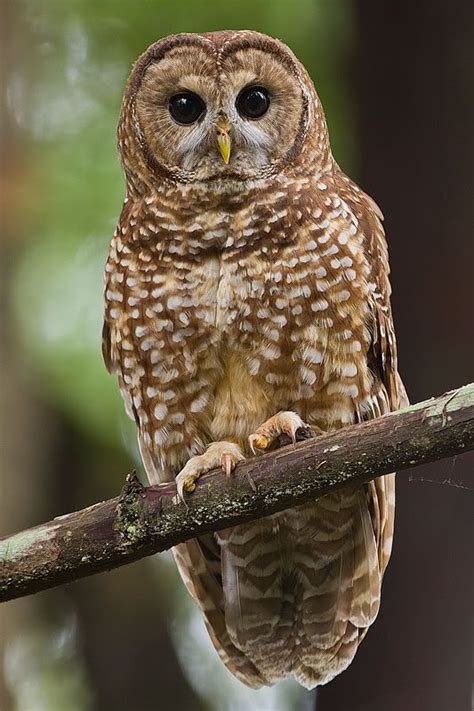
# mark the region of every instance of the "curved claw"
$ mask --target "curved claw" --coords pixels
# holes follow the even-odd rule
[[[225,473],[227,479],[230,480],[231,474],[237,463],[233,458],[230,453],[226,452],[222,456],[221,466]]]
[[[223,441],[212,443],[203,454],[192,457],[178,474],[175,479],[178,499],[187,505],[185,499],[185,492],[190,493],[194,491],[196,487],[196,482],[202,474],[209,471],[214,468],[220,466],[226,474],[227,479],[229,479],[238,462],[245,458],[240,448],[235,443]]]
[[[200,474],[186,474],[184,470],[177,475],[176,480],[177,495],[180,500],[187,505],[185,498],[185,492],[190,493],[195,490],[196,486],[195,482],[199,475]]]
[[[254,455],[258,452],[255,450],[266,450],[272,442],[271,438],[265,435],[261,434],[257,430],[257,432],[249,436],[248,441],[251,449]]]
[[[265,451],[274,443],[278,440],[279,436],[283,434],[288,436],[294,444],[297,440],[297,430],[308,428],[299,415],[292,411],[281,411],[269,419],[254,432],[248,439],[250,448],[255,455],[256,449]]]
[[[176,485],[177,491],[177,496],[179,500],[187,506],[187,504],[184,497],[184,483],[181,481],[177,481]]]

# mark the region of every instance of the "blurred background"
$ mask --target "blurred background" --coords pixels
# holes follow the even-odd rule
[[[402,373],[413,402],[461,385],[472,379],[472,273],[474,121],[473,2],[463,1],[298,0],[1,0],[0,47],[1,226],[0,243],[0,390],[2,399],[0,437],[0,536],[117,494],[127,471],[138,464],[133,425],[127,421],[114,379],[107,375],[100,356],[103,265],[125,191],[115,146],[115,129],[123,88],[133,60],[153,41],[174,32],[253,28],[285,40],[309,69],[326,109],[335,156],[345,171],[376,199],[385,213],[392,268],[393,298]],[[342,711],[469,711],[472,637],[472,459],[467,455],[398,478],[398,513],[394,551],[385,582],[381,613],[349,670],[315,695],[289,683],[253,693],[234,680],[220,663],[167,554],[67,586],[3,605],[0,609],[0,711],[146,711],[150,710],[245,711]]]

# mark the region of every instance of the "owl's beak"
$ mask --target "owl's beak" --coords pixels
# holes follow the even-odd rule
[[[231,124],[229,120],[226,116],[221,116],[217,122],[216,126],[217,130],[217,141],[218,147],[225,164],[229,164],[231,149],[231,140],[230,136],[231,128]]]

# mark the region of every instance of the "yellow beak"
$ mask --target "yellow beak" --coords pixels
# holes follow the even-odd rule
[[[229,120],[225,115],[219,118],[217,125],[217,141],[218,147],[225,164],[229,163],[231,151],[231,137],[230,139],[231,124]]]

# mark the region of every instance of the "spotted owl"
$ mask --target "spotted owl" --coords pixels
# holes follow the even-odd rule
[[[219,466],[230,476],[237,462],[274,446],[283,432],[294,440],[298,430],[308,425],[317,434],[377,417],[406,403],[406,394],[397,369],[397,354],[391,310],[387,250],[379,207],[344,174],[332,156],[323,109],[312,82],[301,63],[284,43],[253,31],[172,35],[154,44],[135,62],[125,91],[118,128],[118,144],[126,180],[126,197],[107,260],[103,352],[108,371],[116,373],[128,414],[136,421],[141,457],[151,485],[175,479],[181,498],[194,489],[200,474]],[[174,557],[183,581],[199,607],[214,646],[228,669],[249,687],[259,687],[293,675],[307,689],[325,683],[347,668],[379,609],[382,577],[391,552],[394,512],[394,474],[327,495],[315,502],[175,546]]]

